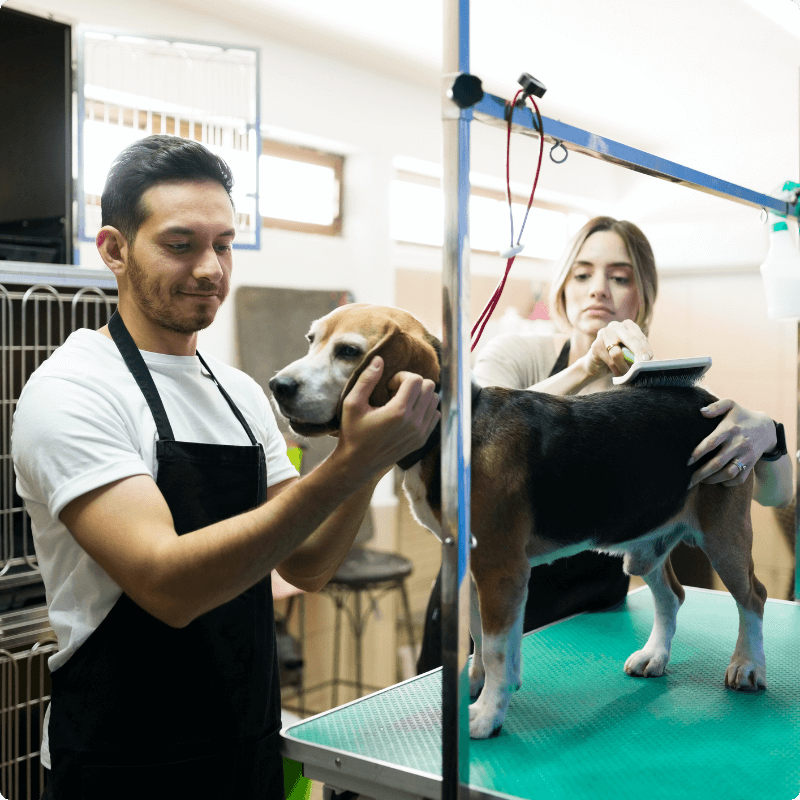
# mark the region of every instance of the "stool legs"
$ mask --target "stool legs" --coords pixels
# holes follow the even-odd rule
[[[400,581],[399,586],[403,608],[404,618],[408,641],[412,654],[416,654],[416,646],[412,618],[409,601],[405,585],[405,581]],[[398,675],[398,679],[402,679],[402,675]]]
[[[306,632],[306,617],[305,594],[301,594],[299,600],[299,629],[301,650],[304,660],[304,665],[303,669],[305,670]],[[298,691],[300,716],[304,718],[306,716],[305,693],[305,671],[301,676],[300,686]]]
[[[354,640],[355,680],[349,684],[357,691],[357,697],[362,697],[365,691],[363,655],[364,648],[363,637],[368,621],[364,615],[362,594],[366,590],[371,602],[370,607],[375,610],[378,597],[370,593],[376,591],[383,593],[399,590],[403,616],[403,622],[410,647],[414,650],[416,645],[409,599],[404,580],[398,580],[395,584],[385,585],[377,589],[354,590],[342,591],[337,588],[331,588],[326,591],[335,604],[334,629],[333,665],[331,684],[331,707],[338,707],[338,690],[340,682],[347,685],[348,681],[340,678],[340,668],[342,628],[342,615],[347,613]],[[353,595],[353,614],[347,606],[347,597]],[[398,669],[396,678],[403,679]]]
[[[343,611],[343,605],[344,599],[335,594],[333,598],[335,606],[334,645],[333,668],[332,686],[331,707],[336,707],[338,703],[339,669],[341,630],[341,615]]]
[[[362,651],[362,638],[365,626],[362,616],[361,591],[355,591],[355,618],[356,622],[354,626],[356,673],[356,682],[357,698],[363,696],[363,674]]]

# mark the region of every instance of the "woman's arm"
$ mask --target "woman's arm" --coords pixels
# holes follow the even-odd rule
[[[631,319],[620,322],[615,321],[599,331],[587,353],[581,354],[564,370],[527,388],[546,393],[566,395],[577,394],[587,386],[609,375],[618,376],[625,374],[630,367],[622,352],[622,345],[631,350],[637,360],[644,361],[653,359],[652,347],[643,331]]]
[[[569,366],[555,375],[537,380],[552,367],[554,339],[548,336],[501,335],[491,340],[479,351],[472,373],[481,386],[496,386],[514,389],[529,389],[546,393],[566,395],[576,394],[596,381],[625,373],[630,366],[623,357],[621,347],[612,345],[622,344],[632,351],[638,360],[652,360],[652,349],[645,335],[634,322],[627,320],[623,322],[613,322],[598,333],[596,339],[586,353],[578,352],[573,342]],[[608,388],[601,384],[598,388]]]
[[[719,452],[694,473],[691,485],[699,483],[721,483],[725,486],[734,486],[743,483],[753,469],[755,476],[754,498],[762,505],[783,507],[791,501],[793,494],[793,480],[791,460],[788,454],[775,461],[763,461],[760,456],[775,450],[777,443],[774,423],[770,417],[760,412],[754,412],[744,408],[730,399],[721,399],[700,410],[708,418],[724,416],[715,431],[700,443],[691,455],[690,464],[718,448]],[[746,466],[741,471],[733,462],[734,458]]]

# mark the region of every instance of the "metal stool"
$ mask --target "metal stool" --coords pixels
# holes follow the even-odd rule
[[[322,591],[333,599],[335,606],[333,676],[330,682],[332,689],[332,706],[338,705],[338,686],[342,685],[355,688],[361,698],[365,689],[376,691],[383,687],[366,686],[363,681],[362,638],[369,613],[377,610],[377,601],[390,591],[399,591],[403,607],[404,621],[410,646],[415,647],[414,634],[409,603],[404,580],[412,572],[413,566],[410,560],[400,555],[356,546],[351,551],[334,576]],[[339,677],[339,662],[341,639],[341,618],[344,611],[349,617],[355,642],[356,680],[352,681]],[[362,593],[366,594],[370,604],[366,611],[362,612]],[[347,600],[350,595],[354,596],[354,612],[348,607]]]

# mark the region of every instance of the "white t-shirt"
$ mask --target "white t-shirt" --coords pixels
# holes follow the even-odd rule
[[[46,592],[50,622],[56,634],[60,650],[48,659],[51,672],[61,667],[97,627],[122,594],[119,586],[81,547],[58,518],[66,504],[92,490],[129,476],[144,474],[157,478],[155,422],[143,395],[112,340],[96,331],[80,328],[31,375],[22,392],[15,415],[12,436],[12,453],[17,479],[16,486],[30,516],[35,547]],[[251,445],[244,429],[196,356],[173,356],[141,351],[159,392],[176,440],[229,445]],[[233,399],[265,450],[269,486],[298,475],[286,454],[286,446],[264,392],[258,384],[242,372],[208,356],[207,362],[219,381]]]

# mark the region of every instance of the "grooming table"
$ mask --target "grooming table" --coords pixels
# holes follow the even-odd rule
[[[567,800],[646,797],[650,800],[792,800],[800,795],[800,604],[769,600],[765,611],[764,634],[769,689],[757,694],[736,693],[724,687],[724,674],[737,639],[738,617],[734,600],[726,593],[687,588],[667,675],[656,679],[631,678],[622,671],[626,657],[645,643],[651,628],[654,602],[648,588],[633,591],[620,608],[607,612],[581,614],[526,635],[523,640],[523,688],[513,696],[500,737],[470,743],[470,783],[473,798],[541,798]],[[303,764],[305,776],[339,790],[350,790],[378,800],[437,799],[441,793],[441,668],[284,729],[283,754]]]

